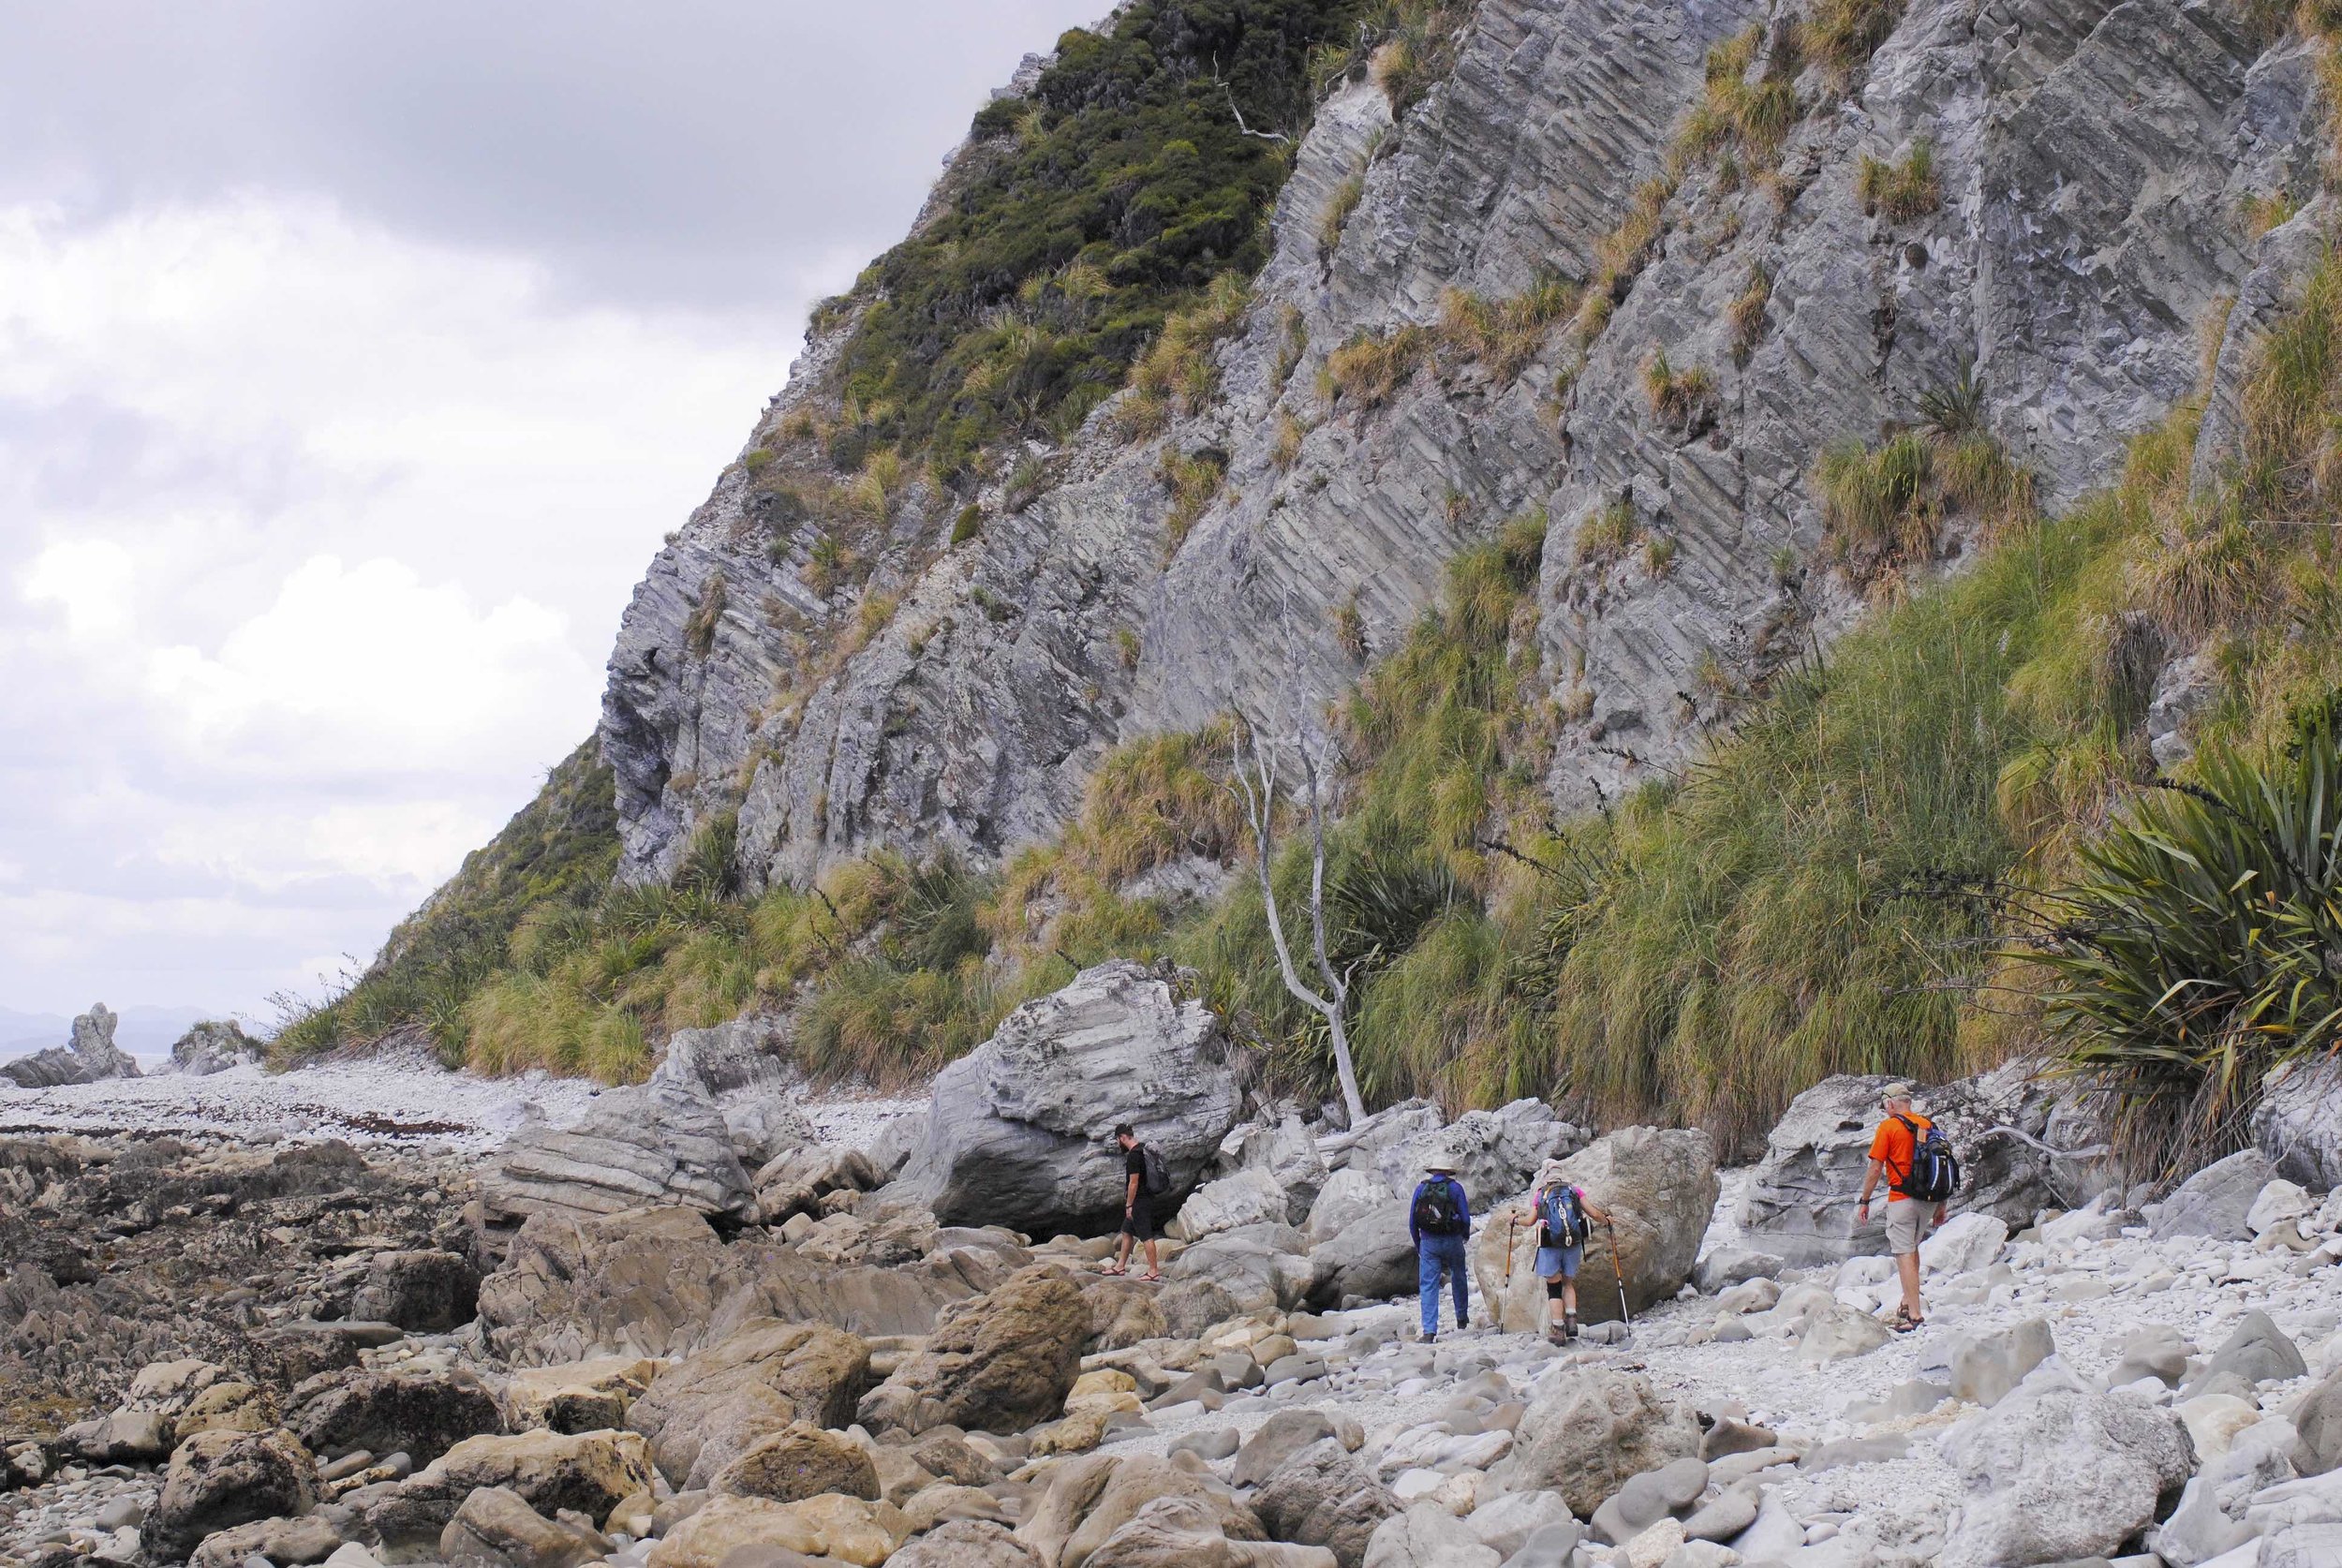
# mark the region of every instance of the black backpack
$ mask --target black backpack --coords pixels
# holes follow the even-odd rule
[[[1148,1195],[1159,1195],[1167,1191],[1171,1184],[1167,1166],[1162,1155],[1151,1146],[1142,1145],[1143,1164],[1142,1190]]]
[[[1539,1245],[1551,1248],[1566,1248],[1583,1245],[1587,1233],[1585,1219],[1573,1188],[1566,1183],[1548,1190],[1539,1210],[1545,1235]]]
[[[1914,1136],[1915,1147],[1911,1167],[1899,1186],[1909,1198],[1921,1202],[1941,1203],[1949,1200],[1958,1189],[1961,1177],[1959,1163],[1941,1130],[1932,1124],[1923,1132],[1908,1118],[1896,1113],[1895,1117]]]
[[[1465,1228],[1449,1182],[1444,1179],[1427,1180],[1419,1186],[1413,1202],[1412,1221],[1420,1233],[1435,1235],[1461,1235]]]

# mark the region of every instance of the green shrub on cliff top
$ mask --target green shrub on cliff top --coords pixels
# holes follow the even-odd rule
[[[863,439],[925,452],[938,474],[954,477],[1007,431],[1067,432],[1114,391],[1169,315],[1227,274],[1249,278],[1266,259],[1266,218],[1287,172],[1293,142],[1245,135],[1242,126],[1298,136],[1312,107],[1309,67],[1313,50],[1356,33],[1361,0],[1134,0],[1106,33],[1071,30],[1028,97],[995,101],[975,118],[980,152],[941,195],[941,209],[924,229],[874,262],[850,298],[867,304],[843,358],[848,396],[867,415]]]

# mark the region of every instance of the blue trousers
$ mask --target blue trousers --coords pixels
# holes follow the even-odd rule
[[[1418,1280],[1422,1331],[1427,1337],[1438,1332],[1442,1276],[1445,1273],[1452,1284],[1455,1324],[1459,1329],[1469,1324],[1467,1236],[1424,1235],[1418,1240]]]

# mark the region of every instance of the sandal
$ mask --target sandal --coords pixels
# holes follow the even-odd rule
[[[1903,1334],[1911,1332],[1924,1325],[1924,1318],[1912,1318],[1906,1309],[1899,1309],[1893,1319],[1890,1320],[1889,1325],[1894,1333]]]
[[[1158,1283],[1162,1282],[1164,1276],[1159,1272],[1151,1272],[1139,1276],[1142,1282]]]
[[[1124,1277],[1128,1272],[1126,1267],[1118,1265],[1105,1265],[1099,1270],[1100,1274],[1106,1277]]]

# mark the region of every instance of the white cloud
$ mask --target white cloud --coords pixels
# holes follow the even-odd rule
[[[23,596],[29,602],[53,602],[63,610],[68,631],[76,638],[94,641],[117,635],[130,625],[135,561],[130,552],[115,542],[99,540],[59,541],[37,557],[23,575]]]
[[[334,555],[319,555],[292,570],[271,607],[234,628],[213,653],[185,644],[156,650],[150,663],[158,720],[175,721],[190,747],[227,766],[239,755],[264,754],[274,769],[290,765],[316,773],[419,771],[463,767],[485,751],[526,763],[591,726],[596,661],[567,642],[563,616],[523,596],[481,612],[459,584],[426,585],[404,564],[380,558],[348,569]]]
[[[787,368],[807,299],[847,276],[781,281],[770,312],[726,318],[579,305],[528,260],[417,243],[349,217],[328,202],[250,195],[76,228],[52,208],[0,208],[0,1004],[39,1009],[164,1002],[255,1010],[267,990],[314,983],[319,952],[362,954],[529,796],[547,767],[590,731],[615,616],[660,539],[696,505]]]

